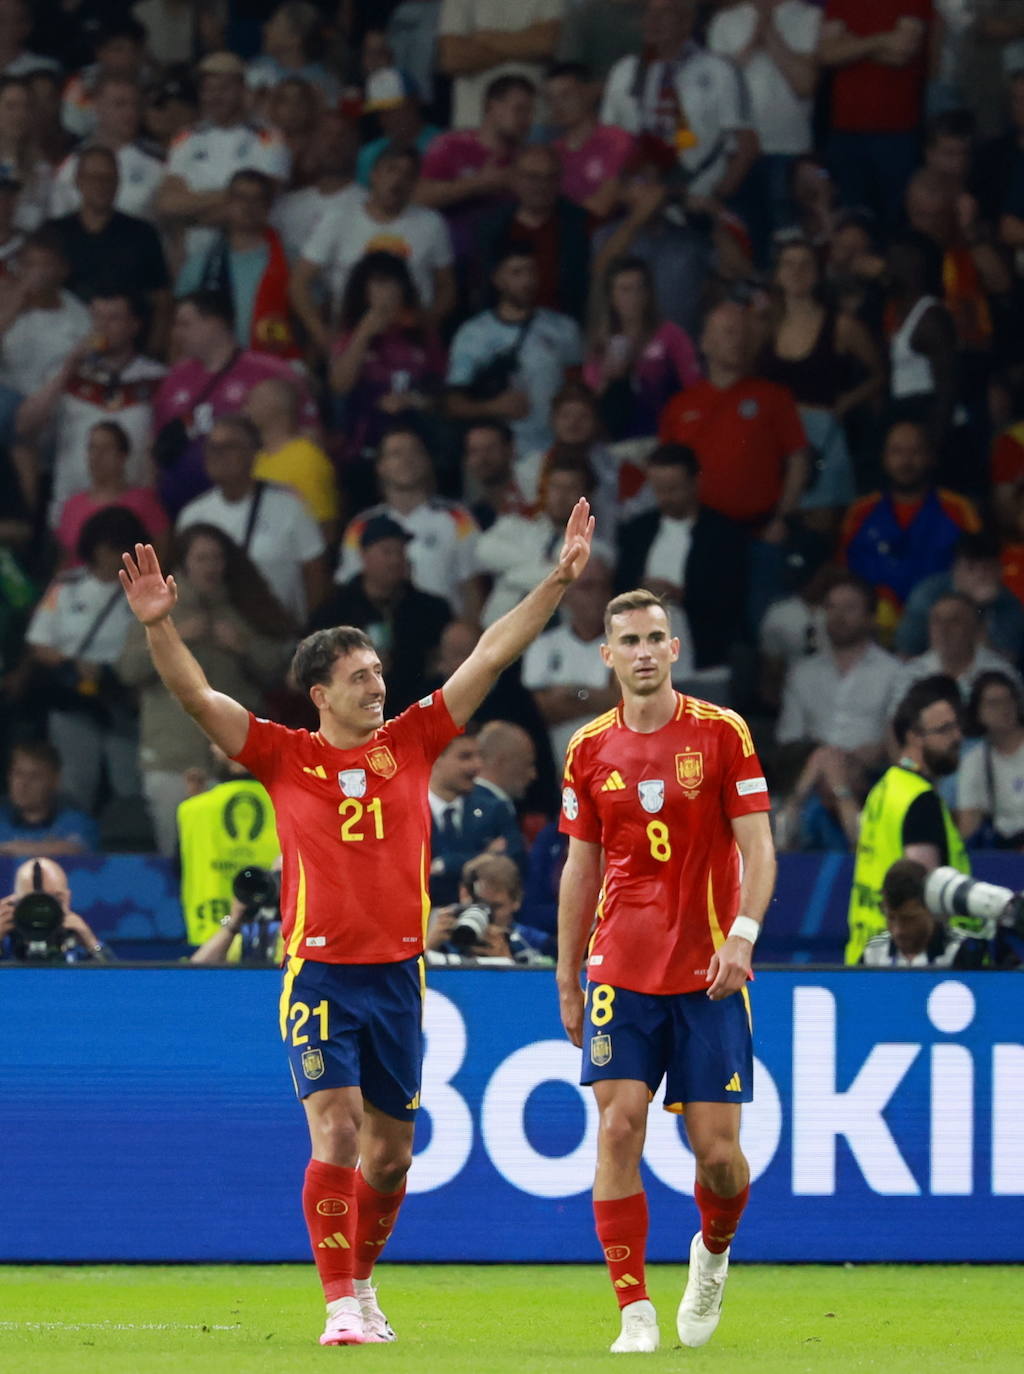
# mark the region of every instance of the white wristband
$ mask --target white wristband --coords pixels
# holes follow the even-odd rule
[[[755,944],[761,930],[760,924],[752,918],[741,915],[735,918],[729,933],[730,937],[735,936],[748,940],[751,944]]]

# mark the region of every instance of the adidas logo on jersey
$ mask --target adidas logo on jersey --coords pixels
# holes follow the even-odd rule
[[[323,766],[319,765],[315,767],[303,766],[303,772],[319,779],[326,780],[327,774]]]
[[[317,1248],[340,1249],[349,1249],[351,1248],[343,1233],[338,1232],[326,1237],[319,1243]]]
[[[603,792],[620,790],[624,790],[626,786],[618,770],[613,770],[602,785],[600,790]]]
[[[724,1091],[737,1092],[742,1092],[741,1082],[738,1073],[734,1073],[725,1087]]]

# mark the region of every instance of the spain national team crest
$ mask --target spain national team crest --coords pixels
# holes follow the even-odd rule
[[[686,751],[675,755],[677,779],[685,794],[691,798],[696,797],[703,781],[703,754],[699,751]]]
[[[366,792],[366,772],[362,768],[339,771],[337,776],[341,792],[346,798],[362,798]]]
[[[397,764],[389,748],[382,745],[371,749],[367,754],[367,762],[371,770],[377,774],[387,779],[393,777],[397,771]]]
[[[643,808],[647,813],[654,814],[659,813],[664,804],[665,788],[664,780],[658,779],[648,779],[638,782],[638,789],[639,799]]]
[[[612,1058],[612,1049],[611,1038],[609,1034],[597,1034],[592,1037],[590,1043],[590,1057],[593,1064],[597,1067],[602,1067],[608,1064]]]
[[[301,1064],[303,1072],[307,1079],[314,1080],[322,1076],[325,1071],[325,1066],[322,1051],[318,1048],[304,1051],[301,1057]]]

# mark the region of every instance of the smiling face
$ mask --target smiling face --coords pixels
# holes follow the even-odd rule
[[[309,694],[320,715],[321,730],[329,723],[342,732],[366,739],[384,723],[385,686],[380,659],[375,650],[356,648],[336,658],[327,684],[314,684]]]
[[[606,643],[601,646],[602,659],[613,671],[623,691],[624,696],[649,697],[658,692],[670,678],[671,666],[679,656],[679,640],[671,636],[667,614],[662,607],[653,605],[613,614]]]

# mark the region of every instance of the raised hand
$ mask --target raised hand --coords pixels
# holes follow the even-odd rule
[[[127,552],[122,555],[124,567],[118,574],[133,613],[141,623],[148,626],[155,624],[169,615],[177,600],[177,590],[173,576],[163,576],[155,550],[151,544],[136,544],[134,558]]]
[[[580,498],[573,509],[567,522],[564,541],[559,560],[558,571],[562,579],[567,582],[575,581],[581,574],[589,559],[595,523],[595,519],[590,513],[589,501],[585,498]]]

